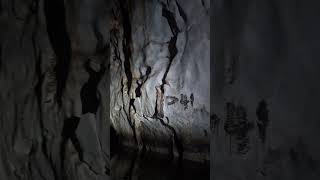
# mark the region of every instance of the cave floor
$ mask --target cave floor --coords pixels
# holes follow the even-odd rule
[[[210,175],[210,165],[206,163],[202,163],[185,160],[180,163],[174,160],[173,161],[169,160],[167,156],[156,154],[152,154],[148,153],[143,155],[133,150],[126,149],[114,155],[111,160],[111,179],[114,180],[178,180],[208,180]]]

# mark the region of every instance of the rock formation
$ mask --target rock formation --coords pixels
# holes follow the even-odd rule
[[[111,1],[95,0],[66,1],[62,0],[0,0],[0,84],[1,88],[0,99],[0,180],[30,179],[34,180],[75,179],[108,179],[110,172],[110,126],[122,144],[146,152],[159,152],[167,155],[174,159],[193,159],[201,162],[209,160],[210,114],[209,88],[210,56],[210,2],[206,0],[197,1],[191,0],[115,0]]]
[[[110,70],[111,80],[110,88],[111,96],[111,123],[125,144],[131,146],[137,146],[142,149],[172,154],[176,157],[201,160],[209,160],[209,120],[210,116],[209,109],[210,83],[209,79],[210,67],[210,17],[209,12],[210,6],[209,1],[146,1],[140,0],[133,2],[121,0],[117,2],[114,20],[118,25],[111,30],[111,66]]]

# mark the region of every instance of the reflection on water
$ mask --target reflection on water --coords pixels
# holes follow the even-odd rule
[[[114,180],[209,180],[210,171],[209,168],[209,163],[199,163],[188,161],[183,161],[181,164],[175,161],[171,161],[166,157],[158,155],[153,155],[149,154],[145,155],[141,155],[132,151],[127,150],[120,153],[114,155],[111,161],[111,179]]]

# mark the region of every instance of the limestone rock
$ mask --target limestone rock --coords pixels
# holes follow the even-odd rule
[[[119,1],[119,9],[114,9],[117,13],[115,18],[119,25],[114,27],[111,34],[112,55],[111,68],[111,82],[110,86],[111,100],[111,122],[118,134],[130,144],[138,144],[141,149],[145,148],[166,153],[169,151],[177,156],[185,154],[185,158],[198,159],[193,156],[193,152],[203,152],[202,160],[209,159],[210,115],[210,103],[209,99],[210,93],[210,50],[210,27],[210,17],[208,11],[211,5],[207,2],[203,4],[199,1],[148,1],[138,0],[131,4],[127,1]]]

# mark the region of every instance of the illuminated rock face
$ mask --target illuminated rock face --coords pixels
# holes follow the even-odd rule
[[[111,83],[110,87],[111,97],[111,122],[120,137],[126,145],[133,146],[138,145],[139,149],[168,153],[173,156],[193,159],[202,161],[209,158],[210,114],[210,78],[210,18],[209,14],[210,6],[209,1],[146,1],[138,0],[133,4],[129,4],[123,1],[119,1],[120,8],[114,18],[119,23],[111,31]]]
[[[61,1],[42,0],[13,1],[0,0],[0,81],[1,85],[0,104],[0,176],[0,180],[15,179],[106,179],[110,173],[109,128],[109,120],[124,144],[135,145],[143,149],[168,153],[172,157],[189,158],[202,161],[208,159],[209,145],[209,53],[209,1],[177,0],[166,1],[146,0],[129,1],[125,0],[107,1],[99,0]],[[193,153],[202,152],[197,156]]]

